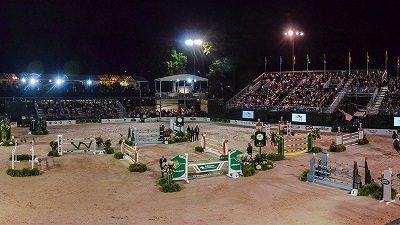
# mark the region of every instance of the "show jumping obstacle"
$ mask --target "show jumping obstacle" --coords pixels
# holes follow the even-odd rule
[[[139,149],[136,143],[134,147],[128,146],[130,145],[125,144],[125,140],[122,140],[121,145],[121,151],[123,154],[123,160],[126,160],[133,164],[139,162]]]
[[[15,145],[13,149],[12,148],[11,163],[11,168],[14,169],[15,169],[15,163],[19,163],[21,161],[18,161],[17,156],[17,141],[15,141]],[[31,154],[31,169],[35,168],[34,167],[34,164],[40,162],[37,160],[39,159],[34,157],[34,141],[30,142],[32,143],[30,150]]]
[[[333,161],[328,161],[328,153],[322,153],[322,156],[320,160],[317,160],[314,153],[312,158],[310,161],[310,170],[307,176],[307,181],[324,185],[344,190],[350,191],[354,189],[358,189],[362,187],[361,177],[359,173],[359,168],[364,168],[365,174],[365,184],[371,183],[371,176],[370,171],[368,168],[367,160],[365,159],[365,165],[359,165],[355,160],[353,164],[349,163]]]
[[[223,137],[221,142],[217,140],[210,138],[206,137],[206,133],[202,133],[201,136],[200,143],[203,150],[205,152],[211,153],[217,155],[218,157],[222,155],[227,155],[228,151],[228,140]]]
[[[183,180],[189,183],[189,179],[193,179],[198,178],[214,176],[225,174],[229,177],[237,178],[239,174],[242,174],[241,162],[239,156],[243,153],[237,150],[229,152],[227,161],[222,161],[213,159],[188,160],[188,154],[175,156],[172,160],[177,166],[173,172],[173,180]],[[223,168],[226,164],[227,168]]]
[[[336,144],[342,144],[346,146],[347,147],[355,145],[357,145],[359,140],[362,140],[364,137],[364,132],[363,128],[359,127],[357,132],[350,133],[348,134],[344,134],[341,132],[339,127],[339,132],[337,133],[336,140]]]
[[[57,135],[57,148],[59,155],[63,155],[64,152],[70,153],[71,152],[82,152],[93,151],[94,154],[98,153],[100,154],[104,153],[104,150],[96,150],[96,142],[94,137],[84,138],[77,138],[63,139],[63,135]],[[64,144],[69,144],[73,145],[74,149],[72,150],[64,150],[63,145],[66,145]],[[84,146],[84,149],[81,149],[82,146]]]
[[[381,182],[383,189],[383,198],[381,202],[389,203],[391,202],[395,202],[395,200],[392,200],[391,193],[391,189],[393,188],[397,190],[399,193],[400,189],[400,172],[396,174],[396,177],[392,178],[393,172],[391,168],[387,169],[389,170],[384,170],[383,177],[381,180]],[[397,197],[400,196],[400,192],[398,195],[397,193]]]
[[[132,127],[133,128],[128,128],[128,140],[129,140],[136,144],[159,144],[163,143],[164,139],[164,126],[160,124],[160,128],[158,130],[156,129],[139,129]]]
[[[303,153],[311,151],[313,147],[313,138],[311,134],[312,133],[308,133],[306,137],[293,139],[287,140],[284,139],[284,136],[278,143],[278,154],[290,156],[293,155],[303,154]]]
[[[272,134],[273,133],[282,135],[285,134],[285,130],[287,136],[292,136],[292,126],[291,122],[288,121],[286,124],[282,121],[278,122],[280,123],[274,125],[270,124],[266,124],[265,127],[267,136],[270,137]]]

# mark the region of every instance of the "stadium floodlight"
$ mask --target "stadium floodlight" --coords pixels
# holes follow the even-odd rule
[[[30,84],[33,85],[38,81],[34,78],[31,78],[30,80]]]
[[[193,81],[196,82],[196,80]]]
[[[194,44],[200,46],[201,46],[203,42],[201,41],[203,40],[197,39],[193,41]]]
[[[87,85],[92,85],[92,81],[91,80],[87,80],[86,84],[87,82]]]
[[[22,78],[21,81],[22,83],[26,83],[26,78]]]
[[[189,78],[187,81],[189,84],[192,82],[192,79]]]
[[[63,82],[63,80],[59,78],[56,80],[56,84],[59,85],[61,85]]]
[[[185,40],[185,44],[189,46],[193,46],[194,42],[192,39],[187,39],[189,40]]]
[[[292,29],[287,30],[284,34],[284,35],[289,37],[291,41],[292,45],[292,70],[294,73],[295,57],[294,52],[294,48],[295,40],[297,36],[304,36],[304,32],[302,31],[297,30],[295,31]]]
[[[181,80],[177,79],[177,83],[178,82]]]
[[[50,78],[49,83],[52,83],[52,80]]]

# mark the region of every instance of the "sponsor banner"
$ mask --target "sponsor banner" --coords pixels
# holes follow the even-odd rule
[[[137,120],[139,119],[131,118],[121,118],[119,119],[101,119],[101,123],[124,123],[135,122],[133,121]]]
[[[257,122],[252,121],[248,121],[234,120],[230,120],[230,124],[245,126],[251,126],[255,127],[256,123]]]
[[[210,118],[202,117],[184,117],[184,121],[188,122],[191,121],[195,121],[206,122],[210,122]]]
[[[397,133],[397,130],[391,129],[376,129],[364,128],[364,132],[367,134],[381,135],[390,136],[392,135],[393,131],[396,131]]]
[[[66,125],[72,125],[76,124],[76,120],[61,120],[57,121],[46,121],[47,126],[51,126]]]
[[[11,128],[13,128],[17,127],[17,122],[11,122],[10,124]]]

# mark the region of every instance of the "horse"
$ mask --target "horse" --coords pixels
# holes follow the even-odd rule
[[[397,138],[393,140],[393,146],[396,151],[400,154],[400,143],[399,138],[398,140]]]

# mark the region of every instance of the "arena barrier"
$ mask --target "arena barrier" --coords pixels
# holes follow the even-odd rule
[[[396,197],[400,197],[400,172],[396,174],[396,176],[393,180],[392,176],[393,172],[392,169],[389,168],[388,170],[384,170],[383,177],[381,180],[382,188],[383,186],[383,199],[380,201],[386,203],[395,202],[395,200],[392,200],[391,195],[391,190],[392,188],[397,190],[399,192],[398,193]]]
[[[309,132],[306,137],[287,140],[286,141],[283,137],[278,143],[278,154],[290,156],[293,155],[303,154],[303,153],[311,151],[313,146],[313,139],[311,134]]]
[[[343,133],[339,131],[336,137],[336,144],[342,144],[346,146],[346,147],[350,146],[357,145],[359,140],[362,140],[364,137],[364,132],[363,128],[358,128],[360,129],[356,132],[351,133],[347,134],[343,134]]]
[[[99,153],[99,154],[103,154],[105,150],[96,150],[96,142],[94,137],[84,138],[77,138],[63,139],[63,135],[57,135],[57,148],[59,155],[63,155],[64,152],[82,152],[93,151],[94,154]],[[70,144],[75,148],[72,150],[64,150],[63,145],[65,145],[66,144]],[[81,149],[82,146],[84,146],[84,149]]]
[[[213,159],[188,160],[188,153],[185,153],[185,155],[179,155],[175,156],[172,160],[177,166],[173,172],[173,180],[183,180],[189,183],[189,179],[193,179],[198,178],[214,176],[225,174],[229,177],[233,178],[237,178],[242,173],[241,162],[239,158],[242,152],[238,150],[233,151],[229,152],[227,161],[222,161]],[[222,168],[226,165],[226,168]]]
[[[15,141],[15,145],[12,150],[11,161],[11,168],[14,169],[15,169],[15,163],[19,163],[21,161],[18,161],[17,156],[17,141]],[[30,161],[31,163],[31,169],[33,169],[35,164],[35,163],[39,163],[38,158],[35,158],[34,153],[34,141],[30,142],[32,143],[30,150],[31,154],[32,157]]]
[[[128,140],[129,140],[136,144],[159,144],[163,143],[164,139],[164,126],[161,125],[159,129],[146,129],[128,128]]]
[[[228,140],[226,140],[223,136],[222,141],[214,140],[216,139],[208,138],[206,137],[206,133],[202,133],[201,135],[200,142],[202,148],[204,152],[206,152],[214,154],[218,156],[218,157],[222,155],[227,155],[228,151]]]
[[[365,174],[365,184],[371,183],[371,176],[370,171],[368,168],[367,160],[365,159],[365,165],[359,165],[355,160],[353,164],[344,162],[328,161],[328,153],[322,153],[321,159],[317,160],[314,153],[312,158],[310,161],[310,170],[307,176],[307,181],[324,185],[344,190],[350,191],[354,189],[358,189],[362,187],[361,175],[359,173],[359,168],[364,168]]]
[[[133,164],[139,162],[139,149],[135,143],[135,145],[134,147],[128,146],[130,145],[125,144],[125,140],[122,140],[121,147],[121,151],[123,154],[123,160],[126,160]]]

